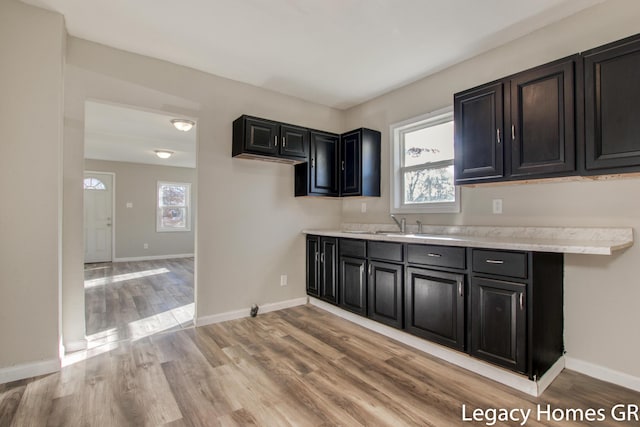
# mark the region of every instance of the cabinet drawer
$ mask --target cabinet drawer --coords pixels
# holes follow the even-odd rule
[[[472,266],[474,272],[491,274],[527,279],[527,254],[523,252],[513,252],[486,250],[481,250],[473,249],[473,255]]]
[[[368,253],[370,258],[393,261],[403,262],[404,258],[403,253],[403,247],[402,243],[380,242],[373,241],[369,241],[367,246],[368,248]]]
[[[465,249],[460,247],[455,247],[431,245],[407,244],[407,259],[409,263],[420,264],[434,266],[464,269],[466,265]]]
[[[341,256],[344,256],[360,258],[366,258],[366,241],[362,240],[350,239],[340,239],[340,252]]]

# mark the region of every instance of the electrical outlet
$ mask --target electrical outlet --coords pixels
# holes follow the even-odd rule
[[[503,200],[501,199],[493,199],[493,214],[502,214],[503,208]]]
[[[366,202],[362,202],[361,205],[361,213],[366,213],[367,209],[367,207]]]
[[[149,248],[149,244],[148,243],[144,243],[143,246],[144,249],[148,249]]]
[[[280,286],[287,286],[287,275],[285,274],[280,276]]]
[[[127,202],[126,204],[126,208],[131,208],[133,207],[133,203],[131,202]]]

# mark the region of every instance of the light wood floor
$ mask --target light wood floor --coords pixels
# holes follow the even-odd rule
[[[153,261],[85,264],[85,308],[87,337],[91,348],[111,342],[138,338],[162,331],[174,330],[193,326],[193,307],[194,297],[193,274],[193,257]]]
[[[462,404],[471,409],[482,408],[535,409],[537,404],[550,404],[552,408],[609,408],[618,403],[640,404],[640,394],[568,371],[563,372],[541,398],[532,398],[431,357],[309,305],[213,325],[158,334],[133,341],[122,341],[115,349],[64,368],[61,373],[0,385],[0,426],[246,426],[335,426],[421,426],[486,425],[482,422],[462,422]],[[588,423],[549,423],[528,420],[527,426],[552,425],[584,425]],[[621,426],[608,415],[606,422],[592,424],[599,426]],[[514,422],[495,425],[519,425]]]

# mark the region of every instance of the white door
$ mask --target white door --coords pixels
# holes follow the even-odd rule
[[[84,223],[85,255],[85,263],[94,262],[107,262],[112,261],[112,223],[113,213],[112,209],[113,191],[113,175],[109,174],[95,173],[85,172],[84,187]]]

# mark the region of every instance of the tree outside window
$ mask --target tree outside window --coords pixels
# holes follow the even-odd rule
[[[190,231],[190,183],[185,183],[158,182],[157,232],[176,231]]]

